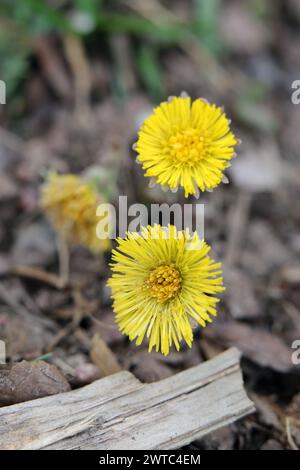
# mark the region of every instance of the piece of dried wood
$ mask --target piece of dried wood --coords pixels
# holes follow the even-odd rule
[[[143,384],[130,373],[125,371],[106,377],[78,390],[6,407],[0,408],[0,437],[1,449],[96,449],[100,450],[127,449],[173,449],[187,444],[254,411],[254,406],[245,393],[239,363],[240,354],[236,349],[232,348],[209,361],[158,382],[150,384]]]

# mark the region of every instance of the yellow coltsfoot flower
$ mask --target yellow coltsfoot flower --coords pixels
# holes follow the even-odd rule
[[[192,102],[190,97],[186,96],[173,97],[167,102],[162,102],[144,122],[139,132],[139,136],[134,148],[138,154],[137,161],[142,164],[142,168],[147,171],[144,175],[151,178],[151,184],[157,183],[164,188],[175,192],[179,186],[185,190],[185,198],[189,195],[199,196],[199,191],[212,190],[223,181],[225,182],[224,170],[230,165],[230,161],[235,155],[235,147],[239,142],[230,129],[230,121],[222,109],[214,104],[209,104],[205,99],[197,99]]]
[[[102,251],[109,249],[111,245],[110,240],[99,240],[96,234],[96,229],[99,219],[96,215],[97,208],[101,201],[101,198],[93,185],[83,180],[79,176],[72,174],[65,174],[61,175],[54,173],[50,173],[42,188],[41,199],[41,206],[56,231],[70,244],[77,244],[85,247],[95,252]]]
[[[118,247],[113,252],[112,275],[108,282],[112,290],[113,306],[116,316],[116,321],[122,333],[128,335],[130,340],[135,340],[137,345],[141,344],[145,336],[149,339],[149,352],[154,348],[167,356],[173,343],[178,351],[183,338],[190,347],[193,340],[192,325],[199,324],[204,328],[207,322],[211,322],[216,313],[216,303],[220,300],[213,296],[224,290],[222,276],[221,263],[217,263],[208,256],[210,248],[196,233],[191,236],[188,231],[177,231],[175,225],[162,228],[159,224],[142,229],[141,233],[128,233],[126,239],[118,239]]]

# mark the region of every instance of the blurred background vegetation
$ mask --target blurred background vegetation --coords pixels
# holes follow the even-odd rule
[[[223,94],[234,93],[236,111],[241,120],[270,132],[276,127],[272,115],[260,102],[265,100],[271,85],[265,76],[262,81],[258,70],[244,70],[245,74],[241,74],[245,60],[239,55],[255,53],[270,45],[270,34],[265,29],[283,12],[285,2],[261,0],[247,0],[244,7],[236,2],[236,12],[232,14],[230,2],[220,0],[152,1],[132,0],[25,0],[18,2],[3,0],[0,7],[1,22],[0,43],[0,76],[6,81],[11,114],[15,117],[25,109],[24,96],[21,92],[24,83],[37,68],[37,61],[44,63],[52,58],[54,63],[49,65],[54,76],[53,66],[60,64],[53,56],[53,47],[64,62],[70,48],[68,38],[74,38],[91,61],[100,57],[109,68],[109,93],[119,102],[125,101],[137,82],[155,103],[164,98],[171,88],[166,72],[168,56],[172,51],[185,56],[193,63],[195,72],[199,74],[199,83],[209,84],[213,94],[223,98]],[[237,60],[241,60],[241,67],[236,78],[223,67],[231,53],[237,54]],[[59,95],[66,95],[66,82],[52,86],[52,91]],[[178,62],[178,75],[184,76],[185,60]],[[55,37],[55,45],[50,47],[48,40],[39,45],[39,39]],[[100,94],[95,85],[92,89],[94,99]],[[255,115],[254,104],[258,105],[259,114]],[[253,27],[252,32],[242,30],[248,27]],[[188,84],[182,80],[182,89]],[[57,78],[62,74],[57,70]],[[244,34],[244,39],[239,38]]]

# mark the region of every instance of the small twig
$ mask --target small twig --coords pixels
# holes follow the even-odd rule
[[[103,321],[100,320],[94,316],[97,310],[97,305],[98,303],[93,301],[89,301],[83,297],[81,290],[78,287],[74,292],[74,296],[76,304],[79,305],[82,310],[84,310],[85,315],[89,316],[90,319],[100,326],[107,329],[116,331],[118,329],[116,324],[108,324]]]
[[[290,425],[291,419],[290,417],[286,417],[286,431],[288,444],[289,444],[292,450],[300,450],[296,444],[292,435],[291,429]]]
[[[27,266],[17,265],[12,267],[10,271],[12,275],[13,274],[24,278],[36,280],[50,285],[58,289],[64,288],[67,284],[65,280],[53,273],[49,273],[39,268],[35,267]]]
[[[177,16],[170,10],[163,6],[159,1],[153,0],[150,2],[146,2],[138,0],[123,0],[122,3],[123,3],[134,12],[148,20],[155,22],[157,22],[158,17],[159,18],[166,22],[176,24],[180,22],[180,24],[185,24],[183,21],[179,21]]]
[[[51,319],[44,318],[37,315],[34,315],[29,311],[15,299],[10,296],[8,292],[1,283],[0,285],[0,296],[5,303],[17,314],[21,315],[24,318],[31,318],[37,321],[45,327],[53,329],[53,323],[49,320]]]
[[[91,128],[92,118],[92,112],[90,104],[90,98],[92,87],[92,75],[89,62],[88,62],[82,40],[74,35],[66,35],[63,40],[65,53],[73,75],[74,83],[74,95],[75,99],[74,116],[76,123],[83,131],[87,131]]]
[[[87,334],[83,329],[79,328],[74,332],[74,335],[80,342],[84,348],[88,351],[90,350],[91,346],[91,340]]]
[[[116,323],[115,325],[111,324],[108,324],[96,318],[93,313],[89,313],[91,319],[97,324],[102,327],[113,331],[117,331],[118,329]]]
[[[62,287],[66,286],[69,282],[69,262],[70,264],[69,255],[69,249],[67,244],[64,238],[58,235],[57,239],[57,243],[59,262],[59,268],[60,286]]]
[[[114,33],[109,39],[110,46],[114,57],[114,60],[117,65],[118,69],[118,73],[120,76],[119,80],[122,85],[125,96],[129,95],[131,91],[137,88],[136,78],[134,72],[134,68],[132,64],[132,59],[131,54],[130,43],[127,35],[120,33]]]
[[[71,323],[70,323],[65,327],[59,331],[59,332],[51,341],[46,347],[46,351],[49,352],[55,349],[60,342],[71,333],[77,327],[78,323],[77,318],[74,318]]]
[[[25,308],[21,305],[14,299],[9,295],[7,289],[6,290],[2,284],[0,284],[0,296],[5,303],[14,311],[17,313],[23,314],[23,316],[27,316],[27,312]]]
[[[73,293],[74,301],[75,301],[74,316],[71,322],[62,329],[59,332],[51,341],[46,348],[47,352],[53,350],[63,339],[76,330],[80,323],[83,317],[84,313],[82,302],[82,297],[80,291],[76,288]]]
[[[251,193],[241,191],[238,196],[237,203],[234,208],[229,218],[229,228],[227,248],[225,258],[225,265],[229,267],[230,266],[234,265],[238,258],[243,238],[245,232],[245,228],[249,217],[249,213],[251,204]]]
[[[40,64],[40,69],[45,78],[52,88],[63,100],[70,101],[72,97],[72,83],[67,73],[65,65],[50,37],[45,35],[39,35],[39,37],[34,40],[32,46],[35,53]]]
[[[71,366],[61,359],[61,358],[54,356],[53,358],[52,356],[51,363],[52,363],[61,369],[64,373],[64,374],[68,374],[73,377],[77,376],[76,375],[76,370]]]

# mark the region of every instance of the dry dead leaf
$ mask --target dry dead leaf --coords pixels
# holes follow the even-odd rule
[[[287,415],[286,418],[287,427],[289,427],[289,432],[291,436],[293,444],[294,443],[300,450],[300,394],[296,394],[293,398],[291,402],[285,411]]]
[[[300,123],[300,111],[299,106],[293,106],[289,105],[288,110],[287,117],[284,123],[282,138],[286,151],[297,156],[299,151],[300,139],[299,127]],[[299,174],[298,167],[297,158],[288,165],[286,161],[286,169],[288,173],[288,179],[295,185],[299,186]],[[294,37],[291,40],[291,47],[292,49],[291,53],[297,57],[297,61],[299,61],[299,51],[300,41],[295,42]],[[295,49],[295,52],[292,51]]]
[[[242,254],[241,259],[243,268],[255,275],[265,275],[275,268],[277,268],[284,263],[288,262],[292,259],[292,255],[289,249],[274,232],[271,225],[262,220],[255,221],[252,221],[247,232],[247,240],[245,249]]]
[[[298,394],[294,396],[292,400],[288,406],[286,410],[287,414],[294,417],[295,419],[299,420],[299,424],[300,422],[300,393],[298,393]]]
[[[270,440],[266,441],[260,449],[261,450],[284,450],[284,448],[281,443],[274,439],[268,439]]]
[[[286,283],[294,285],[296,284],[300,284],[300,264],[288,264],[284,266],[283,266],[279,273],[278,274],[279,279]]]
[[[104,341],[98,334],[95,334],[93,338],[90,352],[90,356],[92,361],[100,370],[104,376],[111,375],[118,372],[122,370],[122,369],[115,355]]]
[[[286,422],[285,420],[286,426],[286,434],[287,440],[289,447],[293,450],[300,450],[300,423],[299,421],[289,417],[286,417]]]
[[[102,311],[98,316],[96,312],[93,316],[93,332],[98,333],[102,336],[101,337],[110,347],[117,344],[124,343],[125,339],[124,335],[120,332],[115,321],[114,314],[110,309],[106,311]]]
[[[100,378],[101,378],[101,373],[98,367],[95,365],[91,363],[84,363],[75,368],[76,377],[72,380],[72,386],[80,387],[91,383]]]
[[[2,204],[8,204],[13,202],[14,204],[18,199],[19,195],[19,191],[17,186],[16,184],[9,175],[4,173],[0,174],[0,199]]]
[[[257,17],[252,14],[246,3],[237,1],[226,2],[221,16],[221,29],[225,43],[233,50],[242,54],[253,54],[258,53],[263,50],[270,41],[270,29]]]
[[[0,337],[6,342],[7,348],[7,356],[14,361],[30,356],[33,358],[41,355],[46,345],[51,340],[53,333],[37,322],[31,317],[22,317],[16,314],[6,313],[4,309],[3,311],[7,321],[0,322]],[[0,319],[2,316],[0,313]]]
[[[278,147],[273,141],[263,143],[265,144],[259,147],[252,145],[247,148],[236,160],[228,172],[232,177],[236,185],[244,190],[249,190],[250,192],[271,191],[276,190],[281,183],[282,177],[282,162]]]
[[[152,355],[147,352],[142,352],[135,357],[132,363],[131,369],[135,376],[143,382],[149,383],[158,381],[170,376],[173,375],[172,370],[165,364],[159,361],[159,359]]]
[[[262,423],[266,425],[274,428],[281,431],[282,428],[280,420],[280,416],[279,414],[280,410],[278,406],[273,403],[269,398],[260,396],[252,393],[251,398],[255,404],[256,410],[258,414],[259,419]]]
[[[288,0],[287,3],[288,8],[293,16],[294,14],[300,21],[300,4],[298,0]]]
[[[220,343],[224,346],[234,346],[238,348],[244,356],[263,367],[267,367],[280,372],[289,372],[293,367],[291,359],[291,350],[275,335],[261,329],[254,328],[238,322],[230,321],[213,323],[210,327],[203,330],[205,337],[218,343]]]
[[[199,441],[196,441],[196,443],[200,448],[204,448],[206,450],[231,450],[234,448],[234,444],[236,439],[234,430],[234,426],[227,426],[225,427],[213,432]]]
[[[4,367],[0,369],[0,404],[4,406],[47,396],[70,391],[70,385],[62,374],[55,366],[42,361],[32,363],[24,361],[15,364],[10,368]]]
[[[260,316],[261,312],[261,305],[254,290],[254,286],[253,282],[247,273],[243,270],[234,268],[226,269],[226,264],[224,267],[224,277],[226,280],[226,287],[225,298],[231,315],[236,319],[245,318],[256,318]]]
[[[56,254],[56,247],[54,235],[47,224],[41,221],[32,224],[25,227],[19,231],[17,237],[13,252],[13,260],[14,264],[19,265],[41,266],[45,266],[54,261]]]

